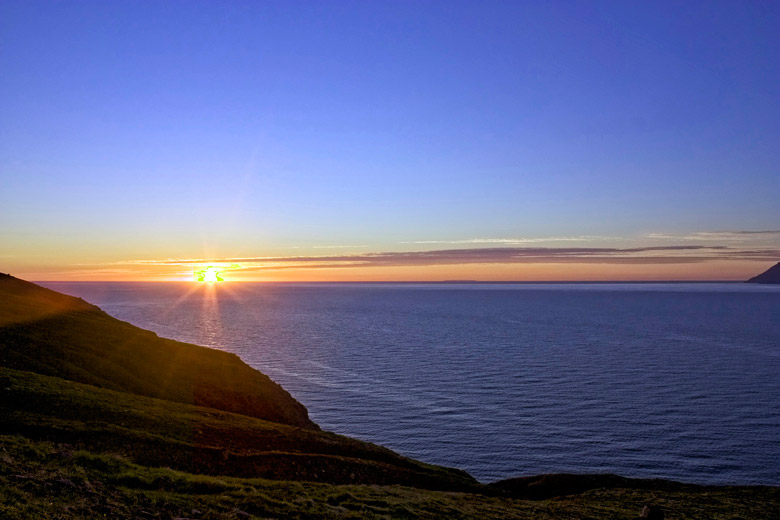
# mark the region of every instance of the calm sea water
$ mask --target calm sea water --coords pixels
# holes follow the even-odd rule
[[[165,336],[233,352],[278,382],[307,407],[313,420],[329,430],[385,445],[403,454],[432,463],[463,468],[482,481],[549,472],[609,472],[638,477],[660,477],[700,483],[780,484],[780,288],[739,284],[512,284],[500,285],[320,284],[46,283],[50,288],[85,298],[116,317]]]

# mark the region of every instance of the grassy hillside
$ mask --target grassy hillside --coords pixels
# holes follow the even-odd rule
[[[86,449],[96,452],[117,454],[141,465],[173,468],[193,473],[345,483],[400,484],[436,489],[481,491],[484,487],[464,472],[425,464],[402,457],[388,449],[335,434],[281,424],[229,412],[113,391],[28,372],[0,369],[0,386],[3,390],[3,399],[0,405],[0,432],[21,434],[31,439],[65,442],[75,449]]]
[[[322,431],[309,421],[305,409],[280,387],[230,354],[168,340],[114,319],[88,303],[6,276],[0,276],[0,518],[162,518],[314,518],[636,518],[644,505],[662,506],[668,518],[770,519],[780,517],[780,487],[706,487],[608,476],[554,475],[513,479],[490,485],[480,484],[463,471],[435,466],[409,459],[382,447]]]
[[[686,486],[664,491],[626,488],[594,489],[580,494],[536,501],[469,493],[442,492],[402,486],[337,485],[300,481],[287,481],[200,475],[132,463],[122,456],[76,449],[66,444],[31,440],[22,436],[0,435],[0,519],[74,519],[119,518],[168,519],[182,518],[224,520],[281,518],[314,519],[517,519],[625,520],[638,517],[646,504],[663,507],[667,519],[748,520],[773,520],[780,517],[780,493],[777,488],[758,487],[742,488],[701,488]]]
[[[233,354],[161,338],[155,334],[116,319],[82,300],[61,294],[7,275],[0,274],[0,364],[5,367],[60,377],[105,388],[185,403],[206,406],[279,422],[314,429],[318,428],[308,417],[308,411],[283,389],[263,374],[251,368]]]

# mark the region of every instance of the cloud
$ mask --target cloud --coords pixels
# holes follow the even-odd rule
[[[740,231],[716,231],[696,232],[685,234],[651,233],[646,235],[647,238],[654,239],[696,241],[722,240],[731,241],[743,241],[754,240],[764,238],[772,238],[776,237],[780,238],[780,230],[744,230]]]
[[[322,245],[316,246],[316,245],[310,247],[313,249],[347,249],[352,248],[357,249],[369,247],[366,245]]]
[[[535,243],[554,242],[569,242],[582,241],[605,240],[617,240],[620,238],[612,237],[589,235],[583,235],[581,236],[570,236],[542,237],[528,238],[524,237],[510,238],[476,238],[457,240],[424,240],[400,242],[403,244],[496,244],[515,245]]]
[[[757,249],[743,250],[722,245],[714,246],[692,245],[663,246],[626,248],[568,248],[512,247],[449,249],[422,251],[359,253],[341,255],[214,258],[150,260],[134,260],[125,263],[140,265],[190,266],[196,264],[218,264],[237,271],[250,271],[296,269],[325,269],[359,267],[383,267],[467,264],[571,263],[606,264],[678,264],[703,262],[717,260],[762,260],[773,261],[780,257],[780,249]]]

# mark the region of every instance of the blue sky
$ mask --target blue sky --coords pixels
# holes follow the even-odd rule
[[[325,249],[361,254],[475,247],[518,247],[508,239],[538,240],[546,247],[644,247],[695,244],[767,250],[763,263],[780,247],[780,233],[725,235],[738,231],[780,230],[780,59],[780,5],[770,2],[377,2],[158,2],[146,1],[52,2],[10,1],[0,4],[0,241],[0,262],[11,271],[38,277],[122,276],[117,264],[146,260],[321,256]],[[741,260],[745,273],[763,265]]]

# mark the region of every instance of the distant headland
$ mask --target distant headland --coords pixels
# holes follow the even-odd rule
[[[764,272],[758,275],[747,280],[747,283],[770,284],[780,284],[780,262],[779,262]]]

